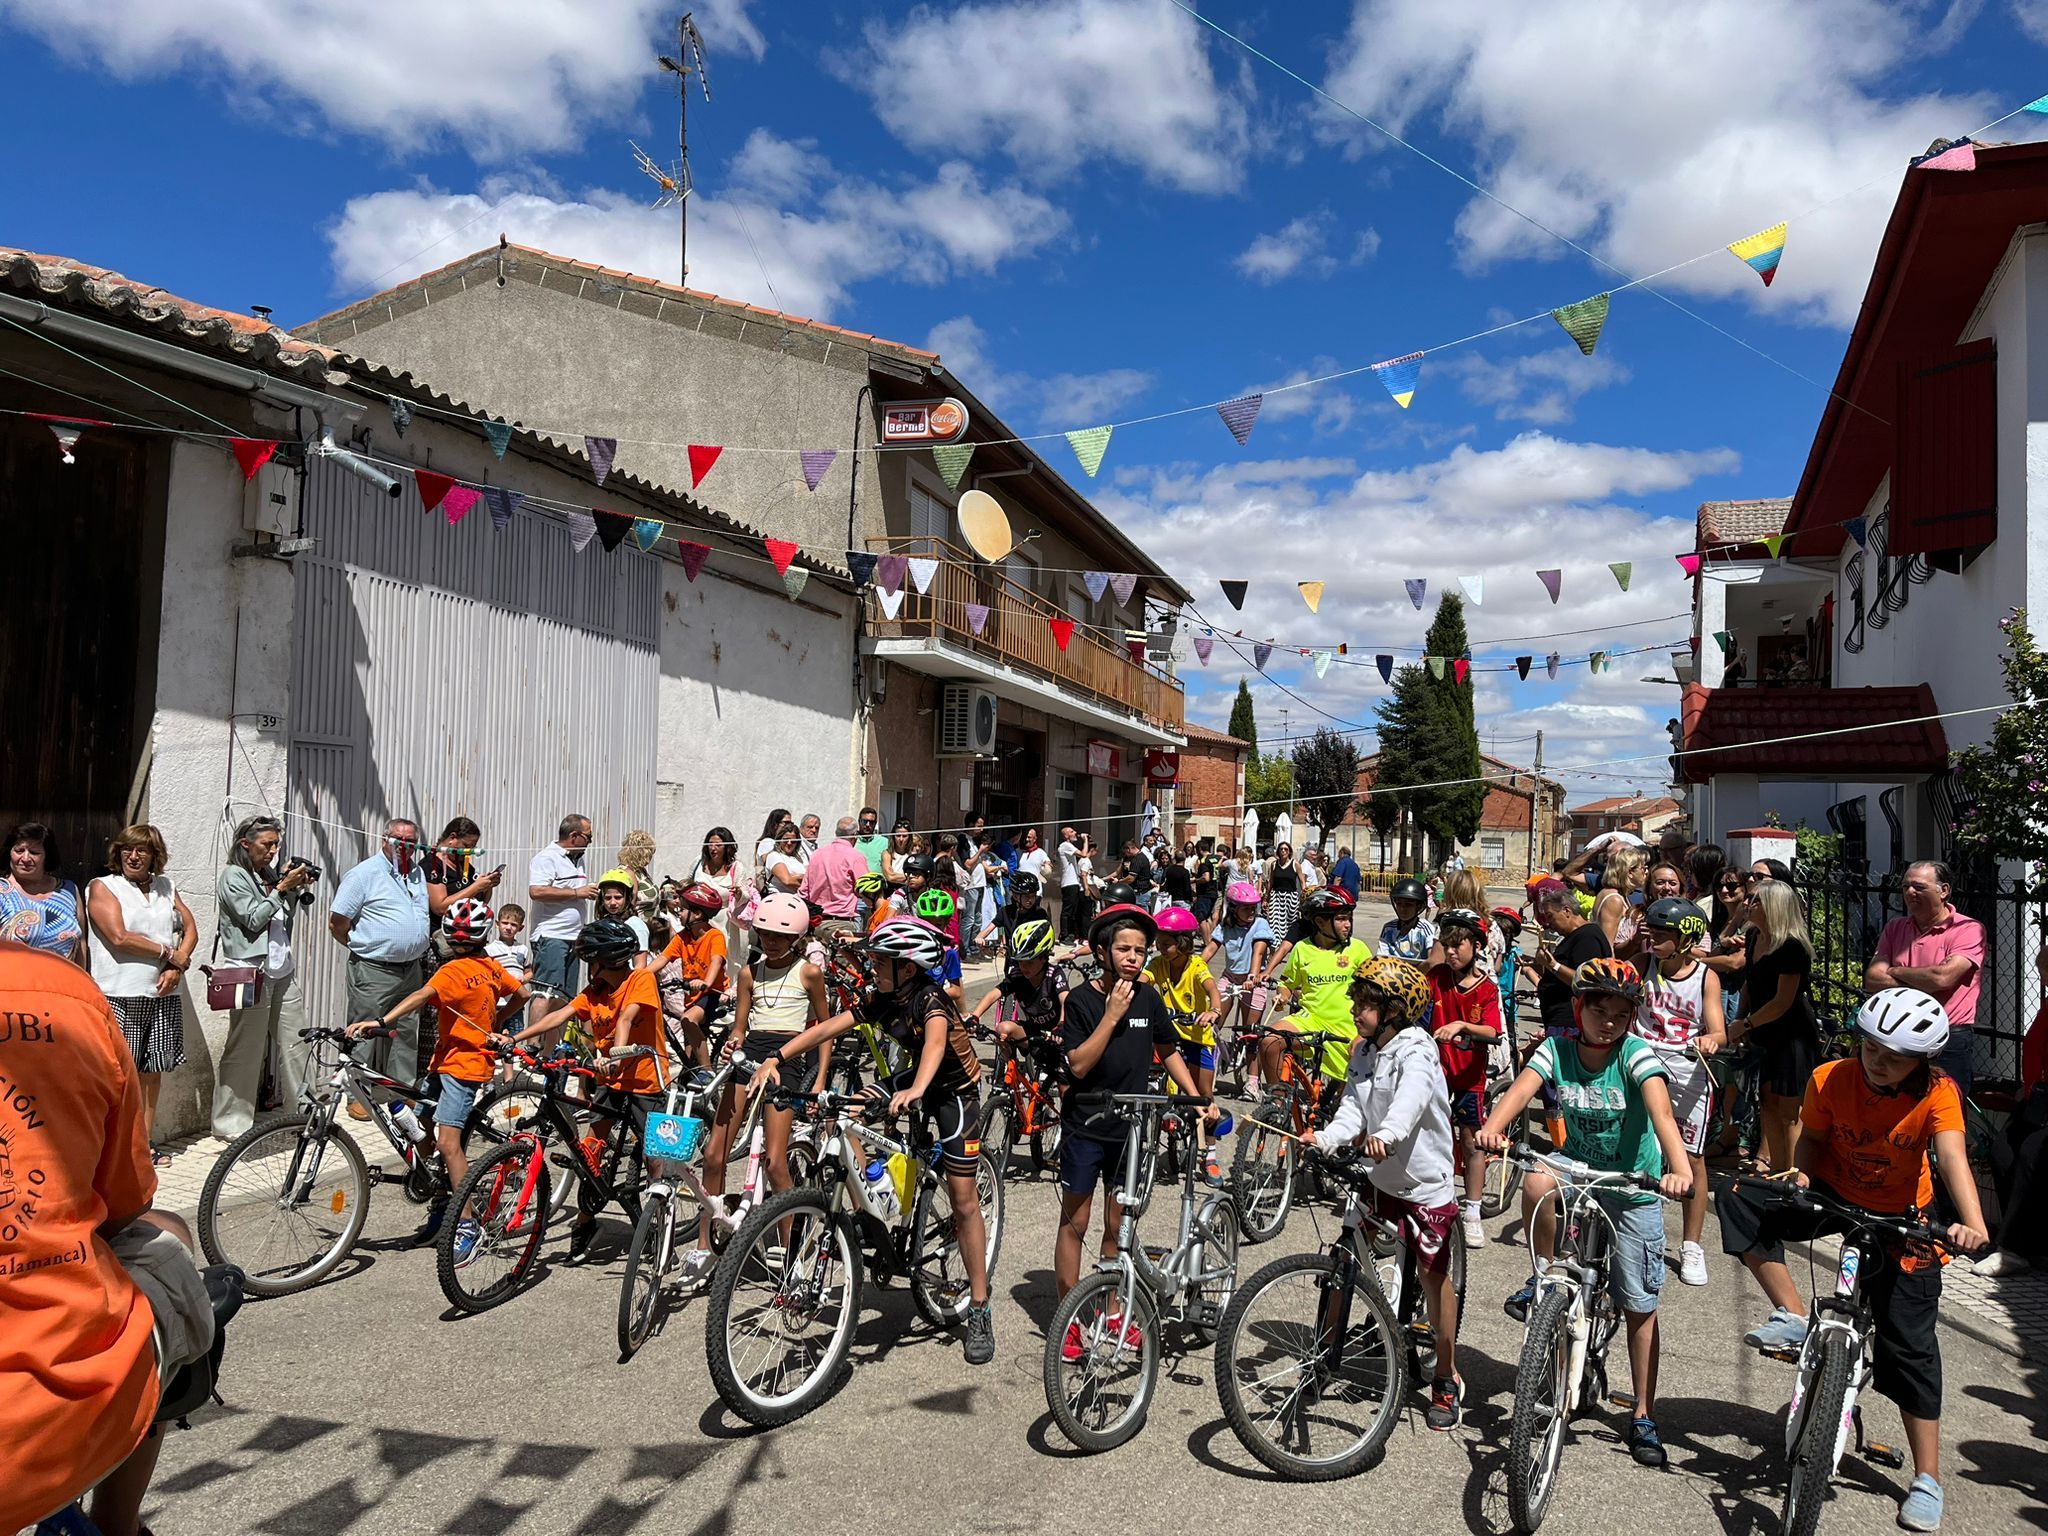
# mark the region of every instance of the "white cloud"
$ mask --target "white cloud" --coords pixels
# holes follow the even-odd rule
[[[755,0],[693,0],[693,17],[705,39],[707,48],[714,56],[728,49],[736,50],[757,61],[764,57],[767,50],[766,40],[759,26],[748,13]]]
[[[1154,383],[1151,373],[1125,367],[1090,373],[1065,372],[1042,378],[1001,368],[994,359],[986,332],[971,316],[963,315],[941,322],[926,336],[925,347],[939,354],[945,368],[975,395],[999,411],[1021,413],[1021,422],[1034,427],[1050,424],[1064,430],[1096,422],[1142,395]]]
[[[2036,43],[2048,45],[2048,0],[2012,0],[2012,12],[2016,21],[2026,36]]]
[[[816,318],[828,318],[842,306],[853,284],[886,276],[935,285],[962,271],[987,272],[1006,260],[1041,248],[1065,232],[1066,215],[1039,196],[1013,185],[986,187],[971,167],[943,164],[929,182],[894,188],[854,179],[831,181],[831,165],[812,149],[757,129],[732,163],[733,179],[715,196],[700,192],[691,199],[690,286]],[[488,184],[479,193],[453,194],[425,185],[355,197],[328,232],[337,285],[353,293],[430,268],[505,231],[514,241],[668,281],[675,277],[675,212],[648,208],[641,193],[598,188],[574,197]]]
[[[1787,317],[1846,326],[1856,314],[1879,233],[1911,156],[1936,137],[1966,132],[2013,106],[1984,92],[1888,94],[1889,80],[1959,33],[1975,9],[1873,0],[1820,0],[1766,7],[1743,0],[1701,0],[1683,7],[1618,8],[1593,0],[1529,7],[1460,0],[1358,0],[1347,37],[1337,51],[1325,86],[1339,99],[1398,130],[1442,131],[1466,147],[1446,157],[1510,202],[1634,276],[1713,252],[1662,280],[1670,288],[1742,298],[1762,310]],[[1457,259],[1470,271],[1510,258],[1579,259],[1563,244],[1492,202],[1474,197],[1457,221]],[[1778,279],[1769,290],[1720,246],[1787,218],[1794,222]],[[1369,129],[1329,112],[1324,131],[1356,151],[1408,156]],[[1997,130],[2001,136],[2042,131],[2018,120]],[[1439,175],[1416,161],[1413,175]]]
[[[865,49],[839,66],[849,83],[867,92],[886,127],[912,148],[943,154],[1003,152],[1034,180],[1064,177],[1095,160],[1133,165],[1159,183],[1185,190],[1215,192],[1238,187],[1249,140],[1244,95],[1220,82],[1211,66],[1207,37],[1195,20],[1162,0],[994,0],[941,13],[921,7],[868,26]]]
[[[1347,253],[1341,258],[1331,250],[1336,220],[1328,210],[1320,210],[1292,219],[1278,231],[1257,236],[1234,260],[1239,272],[1256,282],[1269,285],[1297,275],[1329,277],[1345,266],[1357,266],[1371,259],[1378,249],[1381,240],[1375,229],[1367,228],[1349,240]]]
[[[1466,398],[1494,409],[1496,420],[1528,422],[1537,425],[1557,425],[1571,420],[1577,401],[1589,392],[1627,382],[1631,373],[1608,353],[1582,354],[1574,344],[1544,352],[1491,359],[1477,353],[1466,353],[1450,362]]]

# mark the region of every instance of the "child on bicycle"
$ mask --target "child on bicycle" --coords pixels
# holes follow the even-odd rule
[[[1485,918],[1469,908],[1453,907],[1440,912],[1437,922],[1437,943],[1446,959],[1427,970],[1434,1032],[1450,1097],[1463,1183],[1459,1212],[1468,1249],[1484,1248],[1487,1240],[1480,1213],[1486,1158],[1473,1141],[1484,1120],[1489,1053],[1503,1026],[1499,988],[1483,961],[1489,926]]]
[[[1586,961],[1573,982],[1578,1033],[1577,1040],[1546,1038],[1491,1113],[1476,1140],[1483,1151],[1503,1153],[1530,1102],[1548,1085],[1558,1094],[1570,1156],[1596,1170],[1656,1175],[1666,1198],[1683,1199],[1692,1183],[1684,1147],[1672,1114],[1667,1069],[1647,1042],[1628,1033],[1644,991],[1640,976],[1628,962],[1607,958]],[[1646,1467],[1663,1467],[1667,1459],[1655,1422],[1659,1340],[1656,1312],[1664,1271],[1664,1221],[1655,1195],[1628,1188],[1596,1190],[1594,1196],[1614,1226],[1609,1288],[1625,1319],[1636,1409],[1627,1442],[1633,1459]],[[1523,1212],[1539,1274],[1556,1252],[1557,1180],[1543,1171],[1531,1171],[1522,1185]],[[1517,1321],[1525,1321],[1536,1290],[1533,1278],[1507,1299],[1504,1310]]]
[[[1362,963],[1348,989],[1357,1029],[1343,1099],[1328,1128],[1302,1132],[1301,1142],[1328,1153],[1364,1138],[1373,1212],[1402,1228],[1413,1249],[1436,1352],[1427,1422],[1432,1430],[1447,1431],[1460,1424],[1464,1384],[1455,1366],[1457,1312],[1449,1237],[1456,1216],[1451,1100],[1438,1050],[1427,1030],[1433,1016],[1430,990],[1420,969],[1405,961],[1375,958]]]
[[[1649,906],[1643,919],[1651,956],[1656,960],[1645,973],[1645,997],[1636,1014],[1632,1033],[1651,1042],[1667,1068],[1674,1116],[1680,1130],[1694,1184],[1683,1211],[1680,1280],[1690,1286],[1706,1286],[1709,1278],[1702,1241],[1709,1198],[1705,1153],[1713,1112],[1713,1082],[1710,1063],[1726,1041],[1726,1029],[1719,980],[1696,951],[1707,932],[1706,916],[1694,903],[1680,898],[1661,898]]]
[[[1267,1003],[1266,977],[1277,958],[1278,937],[1262,913],[1258,887],[1246,879],[1234,879],[1226,887],[1222,914],[1213,929],[1201,956],[1212,973],[1220,972],[1238,995],[1232,1003],[1237,1027],[1241,1032],[1259,1028]],[[1257,1074],[1251,1073],[1244,1087],[1247,1094],[1256,1092]]]
[[[1946,1229],[1953,1249],[1975,1252],[1989,1241],[1965,1142],[1963,1104],[1956,1083],[1935,1065],[1950,1037],[1950,1022],[1940,1001],[1914,988],[1887,988],[1869,995],[1857,1014],[1857,1056],[1824,1063],[1813,1072],[1803,1100],[1790,1184],[1817,1188],[1852,1206],[1882,1215],[1922,1219],[1935,1203],[1928,1155],[1930,1149],[1960,1220]],[[1875,1321],[1875,1386],[1899,1408],[1916,1473],[1897,1520],[1902,1528],[1923,1532],[1939,1530],[1943,1506],[1938,1452],[1942,1378],[1937,1328],[1942,1260],[1934,1254],[1907,1247],[1886,1257],[1865,1282]],[[1774,1207],[1763,1195],[1738,1183],[1719,1200],[1723,1250],[1740,1257],[1774,1307],[1768,1321],[1745,1336],[1745,1343],[1772,1353],[1801,1349],[1808,1327],[1805,1303],[1784,1262],[1784,1240],[1804,1240],[1841,1226],[1830,1216],[1793,1207]]]
[[[1221,1011],[1220,988],[1197,949],[1201,925],[1190,908],[1176,904],[1161,907],[1157,913],[1158,949],[1146,972],[1146,978],[1165,1000],[1181,1043],[1181,1053],[1190,1070],[1198,1094],[1207,1098],[1213,1094],[1217,1062],[1215,1023]],[[1197,1134],[1206,1179],[1212,1184],[1221,1184],[1222,1174],[1204,1126]]]
[[[599,880],[595,914],[597,918],[620,922],[633,932],[640,945],[640,957],[634,963],[638,966],[651,964],[647,957],[651,948],[650,931],[646,921],[637,912],[637,882],[633,871],[621,867],[609,870]]]
[[[958,945],[957,905],[954,896],[941,888],[926,888],[917,893],[912,903],[911,916],[939,931],[946,944],[943,960],[932,970],[933,979],[942,986],[957,1008],[964,1006],[964,975]]]
[[[717,889],[704,881],[694,881],[680,888],[675,897],[678,930],[663,949],[657,969],[663,991],[665,1011],[676,1015],[682,1029],[685,1058],[696,1067],[709,1065],[709,1032],[724,1008],[728,953],[725,935],[714,921],[724,910],[724,899]]]
[[[1356,905],[1343,887],[1323,886],[1308,894],[1301,904],[1307,935],[1290,949],[1278,977],[1284,990],[1297,1001],[1297,1013],[1274,1024],[1274,1032],[1260,1042],[1260,1065],[1267,1084],[1280,1082],[1287,1035],[1300,1032],[1302,1023],[1326,1037],[1321,1051],[1321,1072],[1331,1088],[1342,1084],[1355,1031],[1349,995],[1349,980],[1372,954],[1366,945],[1352,936]],[[1335,1092],[1325,1092],[1324,1105],[1334,1102]]]
[[[969,1017],[979,1025],[992,1009],[1000,1009],[996,1023],[990,1029],[998,1042],[997,1073],[1005,1069],[1018,1044],[1053,1033],[1059,1024],[1066,987],[1063,971],[1052,963],[1056,942],[1052,923],[1042,916],[1018,924],[1011,933],[1012,959],[1001,982],[982,996]]]
[[[1395,883],[1389,894],[1395,916],[1383,926],[1377,950],[1379,957],[1403,959],[1425,967],[1439,963],[1445,958],[1437,940],[1436,925],[1426,916],[1431,894],[1422,881],[1409,877]]]

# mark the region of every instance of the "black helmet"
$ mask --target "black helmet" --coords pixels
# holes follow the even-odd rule
[[[1118,882],[1106,886],[1102,893],[1103,906],[1136,905],[1137,898],[1134,886],[1126,882]]]
[[[1681,898],[1663,898],[1651,904],[1645,913],[1644,924],[1648,929],[1675,931],[1686,944],[1696,944],[1706,935],[1708,925],[1705,915],[1697,904]]]
[[[584,926],[577,940],[577,953],[583,961],[595,967],[612,967],[628,964],[642,950],[639,938],[626,922],[614,919],[599,919]]]
[[[1040,894],[1041,884],[1037,876],[1028,872],[1020,872],[1013,878],[1012,885],[1013,896],[1026,894],[1035,895]]]
[[[899,867],[905,876],[919,875],[929,879],[934,871],[934,861],[930,856],[921,854],[912,854],[900,861]]]
[[[1395,882],[1390,892],[1390,902],[1411,901],[1426,905],[1428,900],[1428,889],[1420,880],[1411,877]]]

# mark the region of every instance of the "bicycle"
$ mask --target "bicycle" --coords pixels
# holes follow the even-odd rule
[[[1537,1269],[1516,1376],[1508,1471],[1509,1511],[1516,1530],[1526,1536],[1539,1528],[1553,1494],[1566,1431],[1572,1415],[1608,1397],[1607,1351],[1622,1321],[1609,1290],[1609,1261],[1614,1234],[1613,1223],[1595,1197],[1596,1190],[1627,1188],[1662,1195],[1659,1180],[1640,1173],[1601,1171],[1566,1157],[1515,1146],[1509,1152],[1527,1172],[1544,1171],[1558,1179],[1558,1189],[1546,1198],[1560,1201],[1555,1252],[1546,1269]]]
[[[1231,1097],[1243,1100],[1257,1060],[1257,1041],[1253,1032],[1259,1026],[1244,1021],[1255,1016],[1262,1018],[1264,1010],[1257,1007],[1255,1000],[1266,992],[1266,987],[1224,982],[1219,986],[1223,1007],[1216,1026],[1217,1050],[1217,1080],[1219,1085],[1228,1077],[1234,1077],[1236,1085]]]
[[[775,1102],[817,1121],[817,1182],[776,1194],[755,1210],[728,1245],[711,1282],[706,1317],[706,1359],[718,1396],[739,1418],[757,1427],[776,1427],[808,1414],[836,1388],[859,1319],[865,1273],[871,1269],[878,1284],[907,1271],[914,1306],[928,1324],[943,1329],[964,1319],[971,1297],[938,1152],[921,1110],[913,1110],[910,1130],[899,1139],[868,1123],[886,1113],[886,1101],[776,1090]],[[1004,1202],[1001,1182],[986,1154],[977,1158],[977,1187],[985,1229],[985,1267],[992,1278],[1000,1248]]]
[[[1369,1170],[1349,1148],[1309,1157],[1350,1190],[1340,1229],[1326,1248],[1282,1257],[1259,1271],[1240,1289],[1224,1319],[1216,1347],[1216,1386],[1220,1404],[1239,1442],[1263,1465],[1295,1481],[1322,1482],[1355,1475],[1378,1459],[1413,1386],[1422,1379],[1421,1347],[1434,1341],[1424,1310],[1415,1251],[1406,1231],[1381,1217],[1368,1203]],[[1453,1222],[1448,1238],[1455,1316],[1462,1316],[1467,1255],[1461,1228]]]
[[[1156,1385],[1167,1317],[1189,1325],[1203,1344],[1213,1341],[1235,1290],[1240,1224],[1230,1192],[1197,1185],[1192,1121],[1183,1118],[1211,1101],[1152,1093],[1089,1096],[1090,1104],[1110,1107],[1129,1124],[1118,1200],[1121,1208],[1117,1258],[1103,1260],[1062,1298],[1045,1336],[1044,1381],[1048,1406],[1061,1431],[1081,1450],[1098,1453],[1125,1443],[1143,1427]],[[1182,1139],[1180,1213],[1172,1246],[1150,1249],[1138,1240],[1137,1224],[1149,1203],[1155,1140],[1170,1126]],[[1070,1334],[1078,1346],[1069,1358]]]
[[[1284,1031],[1266,1027],[1242,1035],[1255,1041],[1277,1034],[1286,1044],[1281,1060],[1280,1081],[1264,1085],[1258,1106],[1247,1117],[1233,1154],[1230,1176],[1244,1239],[1256,1245],[1277,1237],[1286,1224],[1295,1196],[1295,1156],[1299,1133],[1322,1125],[1338,1088],[1325,1082],[1319,1066],[1323,1046],[1339,1037],[1320,1031]]]
[[[982,1152],[994,1162],[999,1178],[1007,1178],[1011,1150],[1019,1136],[1028,1139],[1034,1171],[1043,1176],[1056,1170],[1063,1136],[1059,1087],[1066,1079],[1063,1047],[1053,1035],[1034,1035],[1015,1045],[999,1071],[996,1084],[984,1106],[981,1131]],[[1007,1000],[998,1005],[998,1016],[1005,1022],[1015,1022],[1015,1006]],[[982,1040],[995,1040],[994,1031],[974,1024],[971,1031]]]

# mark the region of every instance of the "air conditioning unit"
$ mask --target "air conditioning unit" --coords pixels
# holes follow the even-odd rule
[[[995,695],[969,682],[949,682],[944,685],[938,716],[938,736],[937,755],[941,757],[991,757],[996,750],[997,700]]]

